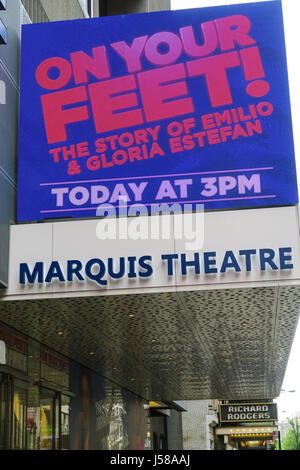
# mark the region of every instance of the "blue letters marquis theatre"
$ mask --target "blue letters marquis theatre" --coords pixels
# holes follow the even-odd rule
[[[52,261],[48,268],[42,261],[36,262],[32,268],[26,263],[19,263],[19,284],[49,283],[56,281],[63,282],[84,281],[88,279],[94,281],[101,286],[108,286],[107,277],[111,279],[120,279],[126,276],[130,279],[143,278],[148,278],[155,274],[152,265],[152,256],[146,255],[138,258],[134,257],[122,257],[118,259],[119,269],[118,274],[114,270],[115,259],[109,257],[106,262],[98,258],[91,258],[85,265],[78,259],[67,260],[64,267],[57,261]],[[175,265],[177,260],[180,264],[180,274],[186,277],[190,268],[195,276],[206,274],[225,273],[232,269],[237,273],[244,271],[249,272],[253,269],[252,264],[255,264],[254,269],[264,272],[267,268],[272,271],[283,270],[291,270],[295,267],[292,262],[292,247],[281,247],[276,251],[270,248],[258,249],[244,249],[235,254],[232,250],[228,250],[223,254],[219,267],[216,260],[216,252],[194,253],[194,259],[188,261],[185,253],[180,254],[162,254],[161,259],[169,277],[175,276]],[[202,274],[200,267],[200,256],[204,267]],[[238,257],[243,258],[243,264],[239,264]],[[274,261],[275,255],[277,255],[279,262]],[[97,273],[93,272],[96,265]]]
[[[128,205],[143,204],[147,209],[166,203],[204,204],[205,209],[234,208],[296,204],[298,199],[281,1],[269,1],[258,3],[37,24],[25,25],[22,32],[19,177],[18,186],[18,221],[28,221],[61,217],[94,217],[99,206],[117,208],[120,199]]]

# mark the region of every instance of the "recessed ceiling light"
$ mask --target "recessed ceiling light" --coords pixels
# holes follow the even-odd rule
[[[246,326],[248,323],[245,321],[241,323],[242,326]]]
[[[92,355],[96,354],[92,351],[88,354]]]
[[[58,331],[57,334],[59,335],[63,335],[63,332],[62,331]]]
[[[136,316],[133,314],[129,314],[129,315],[130,318],[134,318]]]
[[[152,343],[155,343],[157,341],[154,337],[152,340]]]

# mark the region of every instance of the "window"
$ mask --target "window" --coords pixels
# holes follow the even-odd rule
[[[1,20],[0,18],[0,44],[6,44],[7,42],[7,30],[5,26]]]
[[[57,392],[45,388],[41,388],[40,395],[40,450],[56,450],[60,449],[65,450],[69,449],[69,405],[70,401],[69,397]]]
[[[26,448],[26,435],[27,403],[27,384],[24,382],[18,380],[14,380],[13,406],[13,449],[21,450]]]
[[[107,16],[108,14],[107,4],[107,0],[99,0],[99,14],[100,18],[102,16]]]
[[[61,442],[60,449],[65,450],[69,449],[69,422],[70,404],[70,400],[69,396],[61,395]]]
[[[91,17],[93,16],[92,13],[92,0],[79,0],[79,2],[85,14]]]

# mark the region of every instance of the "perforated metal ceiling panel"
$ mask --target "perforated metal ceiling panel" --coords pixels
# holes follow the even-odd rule
[[[110,296],[0,302],[0,320],[27,334],[33,338],[100,373],[108,378],[148,399],[177,400],[186,400],[216,398],[221,399],[258,399],[278,396],[286,367],[300,309],[300,287],[296,286],[253,288]]]

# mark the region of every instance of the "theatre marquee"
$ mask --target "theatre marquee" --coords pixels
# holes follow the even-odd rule
[[[273,421],[278,419],[277,410],[277,405],[274,403],[232,403],[228,404],[219,406],[219,418],[221,423],[229,423],[242,422],[253,421],[257,422],[266,421]]]

